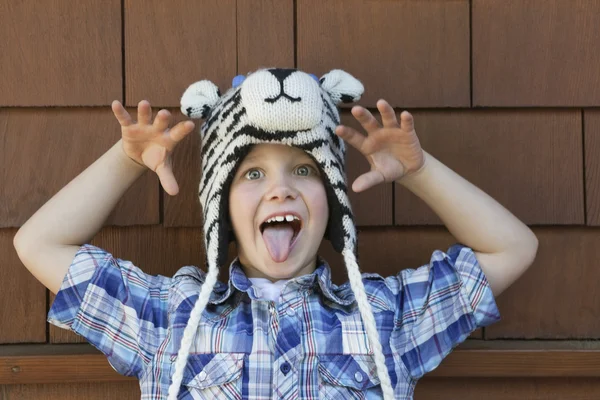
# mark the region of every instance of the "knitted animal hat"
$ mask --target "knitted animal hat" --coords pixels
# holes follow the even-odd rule
[[[335,249],[343,255],[352,289],[373,351],[378,374],[385,399],[393,399],[393,393],[371,307],[367,300],[356,257],[356,231],[348,198],[345,171],[345,143],[333,132],[340,122],[337,103],[358,101],[364,90],[363,85],[349,74],[341,70],[332,70],[321,78],[293,69],[262,69],[248,75],[234,78],[233,87],[222,96],[215,84],[206,80],[197,82],[188,87],[181,99],[181,111],[190,118],[204,119],[201,129],[202,174],[199,189],[199,196],[204,218],[204,237],[206,249],[208,272],[184,332],[169,392],[169,400],[176,400],[194,335],[217,279],[219,266],[226,264],[230,237],[229,204],[229,187],[237,168],[253,145],[264,143],[289,145],[303,150],[312,157],[322,172],[329,208],[329,218],[326,235]]]

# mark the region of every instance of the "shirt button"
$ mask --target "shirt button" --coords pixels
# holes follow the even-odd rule
[[[198,377],[200,381],[204,381],[205,380],[207,375],[205,371],[201,371]]]
[[[287,361],[282,364],[281,364],[280,368],[281,372],[285,375],[287,375],[291,369],[291,368],[290,364]]]
[[[354,376],[355,380],[358,382],[362,382],[363,378],[363,374],[361,372],[357,371]]]
[[[295,315],[295,310],[291,307],[289,307],[286,312],[288,316],[290,316],[291,317]]]

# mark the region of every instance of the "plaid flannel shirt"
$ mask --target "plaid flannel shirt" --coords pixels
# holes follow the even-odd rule
[[[348,284],[337,286],[330,281],[330,267],[320,258],[314,273],[290,280],[284,287],[278,304],[261,299],[261,293],[246,277],[236,260],[231,265],[229,282],[217,284],[198,328],[185,371],[179,399],[367,399],[382,398],[372,353],[353,294]],[[172,278],[145,274],[130,262],[116,258],[100,248],[87,244],[79,248],[48,315],[48,322],[76,332],[105,354],[113,368],[121,374],[139,378],[142,399],[166,399],[184,329],[205,277],[205,273],[193,266],[184,266]],[[396,399],[411,399],[418,379],[438,366],[443,359],[474,330],[499,320],[498,310],[490,288],[472,250],[461,245],[454,245],[447,252],[435,251],[429,263],[417,269],[402,270],[397,275],[385,278],[375,274],[363,274],[363,280],[374,314]]]

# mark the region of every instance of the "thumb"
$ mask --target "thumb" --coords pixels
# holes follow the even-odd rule
[[[178,194],[179,190],[176,180],[172,171],[172,167],[170,163],[166,162],[167,163],[162,163],[157,167],[156,172],[159,178],[162,187],[169,195],[174,196]]]
[[[380,171],[376,170],[371,171],[366,173],[360,176],[353,182],[352,187],[353,190],[358,193],[366,190],[378,184],[382,183],[386,180],[383,175]]]

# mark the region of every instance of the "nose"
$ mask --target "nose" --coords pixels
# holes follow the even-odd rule
[[[286,200],[293,200],[297,198],[298,192],[293,185],[290,179],[284,176],[280,176],[273,180],[271,185],[265,194],[265,198],[270,201],[278,201],[282,202]]]
[[[271,74],[275,76],[279,82],[283,83],[284,80],[290,75],[297,70],[295,69],[287,69],[277,68],[273,68],[268,70]]]

